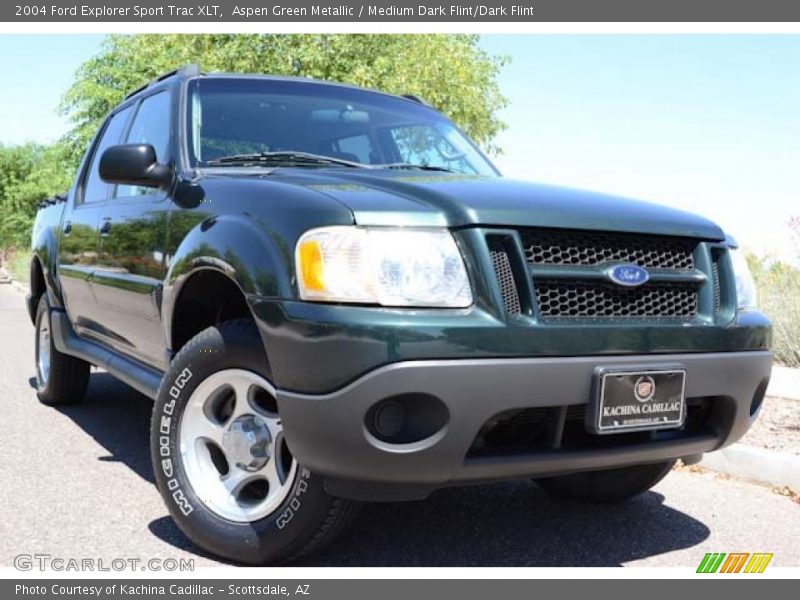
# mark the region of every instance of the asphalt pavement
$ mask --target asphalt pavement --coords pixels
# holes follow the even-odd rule
[[[800,504],[757,484],[686,470],[673,472],[652,491],[622,505],[592,506],[550,499],[535,484],[526,481],[440,491],[424,502],[365,505],[350,533],[328,551],[303,563],[321,566],[696,566],[707,552],[774,552],[772,566],[800,566]],[[154,485],[148,452],[150,401],[101,371],[94,371],[85,403],[56,410],[38,403],[33,387],[33,328],[26,313],[22,294],[8,284],[0,286],[0,388],[3,392],[3,428],[0,464],[0,566],[12,566],[16,554],[44,554],[66,558],[194,558],[197,567],[218,564],[187,541],[173,524]]]

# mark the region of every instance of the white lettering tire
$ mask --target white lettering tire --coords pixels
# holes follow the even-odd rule
[[[179,528],[194,544],[216,555],[242,564],[259,565],[291,562],[321,549],[336,537],[356,515],[357,503],[327,495],[321,479],[294,461],[285,438],[270,382],[271,374],[261,339],[253,321],[240,319],[206,329],[189,341],[174,358],[163,380],[156,399],[151,426],[151,450],[157,486]]]

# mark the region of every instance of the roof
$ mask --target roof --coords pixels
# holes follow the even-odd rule
[[[293,76],[283,76],[264,74],[249,74],[218,72],[202,72],[198,64],[190,64],[161,75],[155,79],[129,93],[124,99],[128,99],[165,80],[175,77],[186,79],[198,77],[231,78],[241,78],[262,79],[280,81],[293,81],[348,88],[367,91],[403,99],[427,106],[430,106],[418,96],[412,94],[396,95],[345,83],[328,81],[305,77]]]

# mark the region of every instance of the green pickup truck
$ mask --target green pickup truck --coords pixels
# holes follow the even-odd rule
[[[307,79],[201,73],[197,67],[183,67],[134,92],[109,114],[89,148],[69,194],[43,202],[33,230],[29,310],[36,329],[36,379],[40,401],[54,405],[81,401],[93,364],[154,399],[150,447],[158,487],[180,529],[202,549],[248,565],[291,561],[323,547],[351,520],[360,501],[420,500],[441,487],[528,477],[558,497],[605,502],[631,498],[656,484],[680,457],[688,462],[740,439],[756,418],[771,374],[771,324],[756,308],[752,280],[732,238],[706,219],[662,206],[588,192],[507,180],[456,126],[422,100]]]

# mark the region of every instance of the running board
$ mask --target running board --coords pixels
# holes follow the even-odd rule
[[[152,399],[156,397],[163,374],[151,368],[146,367],[135,361],[122,356],[94,342],[80,338],[74,331],[64,311],[51,309],[50,320],[53,343],[59,352],[79,358],[104,369],[119,380]]]

